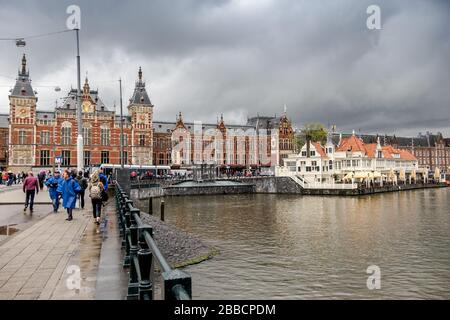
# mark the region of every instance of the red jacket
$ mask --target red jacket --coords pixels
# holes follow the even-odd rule
[[[23,191],[29,191],[36,190],[37,194],[39,191],[39,185],[38,180],[37,178],[33,176],[30,176],[26,178],[23,183]]]

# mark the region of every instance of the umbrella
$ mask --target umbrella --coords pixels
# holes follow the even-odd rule
[[[399,176],[399,180],[404,181],[406,180],[406,177],[405,170],[406,169],[402,168],[400,170]]]
[[[376,178],[381,178],[382,176],[381,172],[376,171],[373,173],[373,177]]]
[[[434,175],[434,179],[438,181],[440,180],[440,169],[437,167],[436,167]]]
[[[416,180],[417,178],[417,176],[416,169],[413,169],[411,173],[411,179]]]
[[[389,181],[392,181],[390,182],[394,181],[395,175],[395,174],[393,169],[391,169],[388,176]]]
[[[345,175],[343,179],[345,180],[349,180],[353,178],[354,174],[352,172],[348,173],[346,176]]]
[[[360,172],[355,173],[354,178],[357,179],[362,179],[367,178],[367,172],[363,172],[359,171]]]

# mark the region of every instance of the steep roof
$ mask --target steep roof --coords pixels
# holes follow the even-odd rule
[[[24,53],[22,60],[22,66],[19,70],[15,85],[11,92],[10,96],[29,97],[35,97],[35,93],[31,85],[31,81],[29,77],[29,73],[26,69],[26,58]]]
[[[145,83],[142,79],[142,71],[140,66],[138,74],[138,79],[135,83],[135,88],[132,96],[130,99],[130,104],[147,105],[151,106],[152,105],[150,99],[148,95],[145,87]]]
[[[391,145],[384,145],[386,146],[381,146],[381,149],[383,154],[383,158],[388,159],[394,159],[395,154],[399,155],[400,159],[405,160],[417,160],[417,158],[410,152],[406,150],[402,149],[397,149],[395,148]],[[365,147],[367,157],[372,158],[376,158],[377,143],[371,143],[369,144],[364,144],[364,149]]]
[[[358,152],[367,153],[366,148],[365,150],[364,142],[360,138],[355,135],[353,135],[347,138],[343,138],[340,144],[337,148],[336,151],[347,151]]]
[[[0,114],[0,128],[8,128],[9,126],[9,114]]]
[[[55,118],[55,113],[51,111],[36,111],[36,116],[37,120],[54,120]]]
[[[318,142],[311,142],[311,143],[319,154],[320,154],[321,157],[327,157],[327,155],[324,149],[320,143]]]
[[[416,137],[397,137],[394,135],[379,135],[363,134],[357,136],[365,143],[376,143],[378,137],[380,137],[381,143],[382,145],[386,145],[390,144],[392,145],[396,145],[400,147],[413,147],[411,146],[420,147],[434,147],[439,139],[439,134],[431,134],[429,133],[425,135],[421,134]],[[332,133],[332,140],[335,144],[339,143],[339,133]],[[352,136],[352,134],[346,134],[342,134],[342,139],[347,138]],[[443,139],[445,143],[446,139]]]
[[[59,107],[58,105],[58,109],[63,109],[76,110],[77,108],[77,103],[76,99],[77,93],[77,89],[71,89],[67,97],[65,97],[63,102]],[[96,111],[110,111],[103,102],[100,98],[97,90],[89,90],[89,95],[92,100],[96,105]]]
[[[155,134],[156,133],[169,133],[173,130],[174,130],[176,126],[176,122],[162,121],[153,121],[153,126]],[[225,124],[226,129],[234,129],[236,130],[241,129],[241,130],[256,129],[252,126],[246,125],[229,125]],[[218,128],[217,124],[206,123],[202,123],[202,127],[204,130],[209,129],[218,129]],[[190,133],[194,133],[194,123],[192,122],[183,122],[185,127]]]

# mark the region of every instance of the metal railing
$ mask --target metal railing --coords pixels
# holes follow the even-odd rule
[[[120,235],[122,238],[122,247],[125,251],[123,267],[129,269],[129,275],[128,290],[126,298],[129,300],[154,300],[154,296],[155,260],[160,267],[163,281],[162,290],[162,299],[167,300],[190,300],[192,295],[191,275],[177,269],[172,269],[160,251],[153,238],[153,232],[152,227],[144,223],[141,219],[139,209],[134,207],[133,202],[123,190],[117,182],[115,188],[115,194],[117,213]]]

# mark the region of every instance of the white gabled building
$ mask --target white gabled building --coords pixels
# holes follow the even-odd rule
[[[395,148],[389,145],[381,146],[379,138],[377,143],[366,144],[354,134],[348,138],[340,139],[338,146],[334,145],[329,134],[325,146],[318,142],[309,141],[303,146],[298,154],[292,154],[284,160],[283,166],[277,169],[277,176],[290,176],[305,187],[312,187],[329,186],[337,183],[353,185],[357,182],[366,183],[375,183],[381,185],[388,182],[392,183],[418,181],[424,178],[425,174],[418,170],[418,161],[409,151]]]

